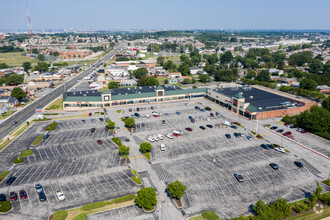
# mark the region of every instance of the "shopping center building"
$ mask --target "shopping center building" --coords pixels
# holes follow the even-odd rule
[[[65,92],[63,95],[63,106],[64,110],[73,110],[90,109],[103,108],[115,106],[121,106],[142,104],[151,103],[158,103],[174,101],[187,100],[194,98],[200,97],[204,97],[207,93],[208,88],[184,89],[176,86],[168,85],[161,85],[159,86],[149,86],[135,87],[119,88],[111,90],[106,90],[102,92],[98,92],[97,90],[80,91],[72,92]]]

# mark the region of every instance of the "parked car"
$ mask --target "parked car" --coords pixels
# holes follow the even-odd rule
[[[134,113],[134,114],[138,119],[140,116],[140,114],[138,113]]]
[[[62,201],[66,198],[65,197],[62,191],[60,190],[59,189],[56,193],[56,195],[58,199],[58,201]]]
[[[245,137],[248,139],[249,140],[253,139],[252,138],[252,136],[249,135]]]
[[[213,125],[209,124],[207,124],[206,127],[211,128],[213,128]]]
[[[207,106],[208,107],[203,108],[208,111],[209,111],[213,110],[211,108]]]
[[[140,111],[140,108],[138,107],[137,106],[136,111]]]
[[[6,201],[6,197],[5,194],[0,194],[0,202]]]
[[[17,193],[15,192],[10,192],[10,201],[16,201],[17,199]]]
[[[105,131],[109,131],[110,128],[107,126],[105,126]]]
[[[97,121],[94,119],[92,119],[92,122],[95,123]]]
[[[210,113],[210,117],[214,117],[216,116],[212,113]]]
[[[195,109],[199,110],[201,108],[199,106],[195,106]]]
[[[164,120],[162,120],[162,124],[166,124],[166,121]]]
[[[39,200],[42,201],[46,201],[47,199],[45,194],[42,190],[40,193],[39,191]]]
[[[132,112],[132,108],[129,108],[129,112]]]
[[[184,129],[188,130],[186,131],[192,131],[192,128],[188,127]]]
[[[13,177],[9,177],[6,182],[6,185],[11,185],[16,179],[16,177],[12,176]]]
[[[153,142],[156,140],[151,136],[150,136],[146,138],[148,141]]]
[[[294,164],[300,168],[303,168],[303,164],[301,162],[297,161],[295,161]]]
[[[191,116],[189,116],[188,119],[190,119],[190,120],[194,118]]]
[[[168,137],[166,138],[173,139],[173,135],[169,133],[164,136]]]
[[[95,132],[95,128],[91,128],[91,131],[92,133]]]
[[[239,134],[235,132],[234,135],[236,138],[240,137],[240,135]]]
[[[274,147],[276,146],[272,144],[268,144],[268,146],[272,149],[276,148]]]
[[[90,116],[92,116],[92,113],[87,114]]]
[[[207,129],[203,126],[198,127],[203,130]]]
[[[273,163],[268,164],[275,170],[279,170],[277,169],[279,168],[277,164]]]
[[[147,118],[151,117],[147,114],[144,116]]]
[[[35,186],[37,193],[39,193],[43,191],[43,188],[41,184],[40,183],[36,183]]]
[[[303,133],[307,133],[307,130],[304,129],[300,132]]]
[[[141,125],[143,127],[145,127],[145,123],[142,122]]]
[[[234,173],[234,175],[238,182],[244,182],[244,180],[243,176],[239,173]]]
[[[99,119],[102,123],[104,120],[103,118],[99,118]]]
[[[218,112],[215,113],[217,117],[218,116],[221,114]]]
[[[164,138],[165,137],[161,134],[159,134],[157,135],[160,140],[163,140]]]
[[[202,109],[201,107],[200,111],[205,112],[205,109]]]
[[[157,141],[159,141],[160,140],[158,136],[159,135],[153,135],[155,136],[151,136]]]
[[[231,135],[229,134],[225,134],[225,135],[227,139],[231,139]]]
[[[160,146],[160,150],[163,151],[167,150],[166,149],[165,143],[164,145],[163,142]]]
[[[193,119],[190,120],[192,121],[190,122],[195,123],[195,120]]]
[[[85,123],[86,123],[86,120],[83,119],[82,122]]]
[[[293,134],[289,131],[286,132],[282,134],[285,136],[287,136]]]
[[[275,130],[279,127],[275,126],[270,127],[271,130]]]
[[[230,127],[234,129],[235,129],[239,128],[235,125],[231,125]]]
[[[265,149],[270,150],[270,147],[266,144],[261,144],[260,146]]]
[[[25,190],[20,190],[19,193],[20,199],[26,199],[27,198],[27,194]]]
[[[181,115],[181,112],[177,111],[179,112],[176,112],[177,115]]]
[[[102,140],[97,140],[97,143],[101,145],[102,144],[103,144]]]
[[[285,153],[285,149],[280,147],[276,147],[274,150],[284,153]]]
[[[277,130],[278,133],[281,133],[285,130],[282,129]]]

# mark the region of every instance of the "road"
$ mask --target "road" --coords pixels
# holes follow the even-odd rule
[[[35,110],[43,108],[56,98],[62,94],[63,94],[65,90],[68,90],[74,86],[78,81],[82,79],[93,71],[93,68],[98,65],[105,62],[109,59],[118,51],[124,48],[124,44],[120,42],[120,45],[116,47],[113,51],[109,53],[97,62],[97,63],[78,75],[56,88],[50,93],[38,99],[27,106],[23,109],[0,124],[0,139],[2,139],[8,135],[12,131],[18,127],[27,120],[33,115],[35,114]],[[17,122],[14,126],[13,123],[15,121]]]

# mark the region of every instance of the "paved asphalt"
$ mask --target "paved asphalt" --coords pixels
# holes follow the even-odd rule
[[[36,109],[39,109],[44,107],[52,101],[59,96],[64,93],[65,90],[68,90],[74,86],[78,81],[82,79],[93,71],[94,65],[82,73],[73,78],[56,88],[49,94],[38,99],[24,108],[24,109],[18,112],[14,115],[7,119],[7,120],[0,124],[0,139],[2,139],[12,131],[23,123],[27,120],[34,114]],[[105,62],[113,56],[116,52],[124,47],[124,44],[120,44],[118,47],[97,62],[95,66],[99,65]],[[17,122],[14,126],[13,123],[15,121]]]

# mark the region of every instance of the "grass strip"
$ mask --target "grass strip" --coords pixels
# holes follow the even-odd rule
[[[33,141],[31,145],[35,146],[36,145],[40,143],[43,138],[44,135],[41,135],[39,136]]]
[[[53,216],[52,220],[65,220],[68,214],[69,213],[65,210],[58,210],[60,211],[56,211],[53,215]]]
[[[132,171],[134,175],[134,176],[131,177],[131,178],[135,183],[139,185],[142,184],[142,180],[141,179],[138,175],[136,171],[137,170],[132,170]]]
[[[5,180],[6,176],[11,172],[8,170],[4,171],[0,174],[0,183],[4,178]]]
[[[145,154],[144,152],[145,157],[149,160],[151,159],[151,155],[150,152],[146,152]]]

